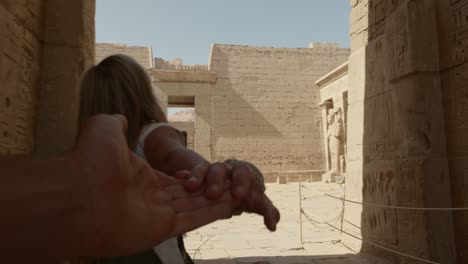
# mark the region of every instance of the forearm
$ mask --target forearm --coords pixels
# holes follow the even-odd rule
[[[199,154],[189,149],[185,148],[178,148],[169,152],[165,163],[161,165],[161,170],[169,175],[174,175],[176,171],[185,170],[191,171],[195,167],[204,164],[208,164],[209,162]]]
[[[18,258],[37,259],[47,258],[58,259],[71,256],[79,253],[81,228],[80,219],[86,203],[87,196],[85,192],[86,188],[81,188],[85,183],[84,179],[75,176],[76,171],[71,160],[66,158],[47,161],[40,161],[20,160],[0,158],[0,166],[2,173],[0,188],[0,209],[4,212],[4,216],[0,218],[0,232],[4,235],[1,244],[2,257],[8,260],[18,261]]]

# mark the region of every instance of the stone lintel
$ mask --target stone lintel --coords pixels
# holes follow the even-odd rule
[[[212,84],[216,83],[217,79],[217,75],[215,72],[205,71],[188,71],[166,70],[161,70],[153,69],[150,74],[154,82],[167,82],[190,83],[208,83]]]
[[[329,84],[347,74],[348,72],[348,61],[343,64],[339,66],[321,78],[317,81],[316,82],[317,86],[321,87],[320,88],[324,87]]]

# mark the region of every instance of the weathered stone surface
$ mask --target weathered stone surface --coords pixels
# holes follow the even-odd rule
[[[209,83],[213,84],[217,81],[217,76],[215,72],[201,72],[193,71],[187,72],[183,71],[159,70],[156,69],[151,72],[151,75],[154,81],[165,82],[173,82],[186,83],[184,82],[193,83]]]
[[[218,79],[213,94],[213,151],[215,160],[221,160],[233,157],[252,161],[266,172],[325,170],[320,109],[318,105],[320,91],[314,83],[323,75],[347,60],[349,53],[349,49],[339,49],[334,45],[314,45],[319,48],[290,49],[226,45],[216,45],[212,47],[210,66],[210,70],[217,73]]]
[[[27,6],[25,1],[1,1],[0,6],[0,79],[2,83],[0,90],[0,155],[15,154],[32,154],[34,147],[34,131],[35,119],[34,115],[37,102],[38,84],[40,76],[41,56],[41,39],[43,12],[43,1],[29,1]]]
[[[39,101],[37,108],[36,143],[35,155],[40,157],[56,155],[70,150],[73,146],[77,133],[78,128],[79,82],[83,73],[94,61],[94,24],[95,4],[94,0],[79,1],[71,3],[58,0],[47,0],[44,8],[43,35],[44,43],[42,47],[41,76],[40,82]]]
[[[449,170],[452,183],[452,189],[453,207],[468,207],[468,194],[466,190],[468,186],[468,174],[466,168],[466,160],[468,157],[468,139],[467,135],[468,123],[468,37],[467,33],[468,25],[468,1],[464,0],[457,0],[455,1],[436,1],[437,5],[437,16],[445,19],[438,19],[437,23],[439,35],[439,59],[441,63],[441,69],[444,70],[441,80],[442,92],[442,98],[444,99],[445,121]],[[464,212],[454,213],[455,233],[457,248],[458,263],[468,263],[468,213]]]
[[[146,69],[150,69],[154,67],[153,60],[153,52],[151,47],[132,46],[128,46],[124,44],[104,43],[96,43],[96,53],[95,62],[98,63],[107,57],[116,54],[122,54],[127,55],[133,58],[142,66]]]
[[[394,1],[368,0],[370,1],[352,1],[353,9],[351,20],[352,53],[349,64],[349,95],[348,172],[346,184],[346,197],[352,200],[384,205],[394,205],[414,207],[451,207],[451,202],[449,170],[447,166],[446,135],[443,112],[442,96],[444,88],[440,76],[438,36],[436,22],[437,5],[432,1]],[[433,213],[346,204],[343,230],[359,237],[407,254],[443,263],[455,263],[451,212]],[[342,240],[354,249],[380,254],[385,253],[373,247],[362,245],[360,241],[345,235]],[[402,263],[412,263],[411,259],[390,254],[387,259],[398,260]],[[442,232],[441,225],[446,227]]]

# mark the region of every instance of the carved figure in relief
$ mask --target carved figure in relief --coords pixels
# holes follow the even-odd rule
[[[342,173],[342,164],[345,164],[342,160],[344,156],[344,128],[342,119],[341,114],[341,109],[337,109],[339,110],[334,113],[329,113],[327,121],[328,121],[328,125],[327,136],[328,144],[330,159],[330,172],[335,173]]]

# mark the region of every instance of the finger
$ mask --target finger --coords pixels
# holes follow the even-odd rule
[[[266,227],[271,231],[275,231],[280,218],[279,210],[275,207],[271,201],[265,194],[257,192],[252,192],[249,196],[245,203],[243,209],[248,212],[255,213],[263,216]]]
[[[210,164],[206,163],[206,164],[199,165],[193,168],[190,174],[190,178],[186,182],[185,186],[188,191],[195,191],[199,189],[203,183],[205,176],[208,171]]]
[[[173,195],[172,196],[172,197],[174,200],[179,199],[196,197],[204,195],[204,190],[203,188],[194,192],[187,192],[183,185],[174,185],[172,186],[168,186],[165,190]]]
[[[264,217],[264,222],[266,227],[271,231],[276,231],[277,225],[279,223],[280,219],[280,213],[278,209],[272,205],[268,207],[266,215]]]
[[[180,170],[182,171],[177,171],[174,176],[176,176],[174,177],[180,180],[186,180],[188,179],[190,175],[190,171],[186,170]]]
[[[193,211],[181,213],[176,214],[174,228],[172,232],[172,236],[176,236],[190,231],[213,222],[217,220],[224,219],[232,217],[232,211],[236,206],[235,201],[228,201],[220,203]]]
[[[185,197],[178,199],[172,200],[171,205],[175,212],[188,212],[216,205],[223,202],[229,202],[233,199],[229,192],[227,192],[218,200],[209,200],[202,194],[197,195],[193,195],[193,193],[191,197]]]
[[[215,163],[210,167],[206,176],[205,185],[206,183],[206,194],[207,198],[212,199],[218,199],[223,195],[224,191],[225,182],[229,179],[231,170],[231,168],[224,163]]]
[[[259,210],[264,217],[264,223],[267,228],[271,231],[275,231],[278,223],[280,219],[280,215],[279,211],[273,204],[269,198],[264,195],[263,195],[261,200],[262,202],[258,205],[260,206]]]
[[[252,182],[257,180],[251,171],[247,166],[243,165],[236,165],[233,167],[232,174],[232,190],[233,194],[236,199],[243,200],[248,197],[249,193],[250,193],[251,189]]]
[[[127,132],[128,126],[128,122],[125,116],[119,114],[115,114],[111,116],[113,117],[112,118],[116,119],[117,120],[121,123],[122,128],[125,134]]]

